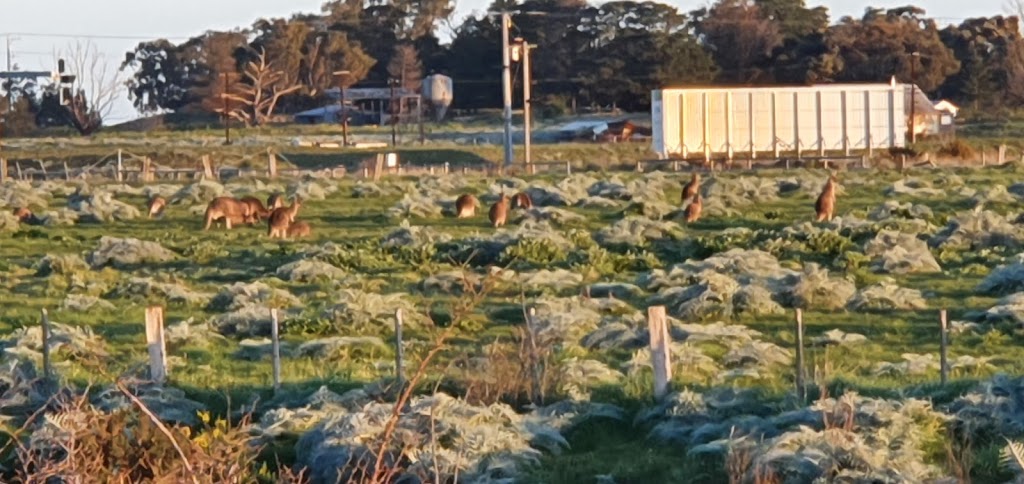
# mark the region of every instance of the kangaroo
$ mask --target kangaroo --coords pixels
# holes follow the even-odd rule
[[[153,218],[158,215],[162,213],[166,206],[168,201],[162,197],[158,195],[152,197],[148,202],[148,218]]]
[[[528,194],[525,192],[520,192],[514,196],[512,200],[514,208],[529,209],[533,206],[532,201]]]
[[[296,196],[293,200],[291,205],[287,207],[280,207],[273,210],[269,216],[268,225],[268,236],[271,238],[285,238],[289,227],[294,221],[302,202],[301,197]]]
[[[231,229],[233,225],[244,223],[250,223],[253,216],[249,205],[246,203],[231,197],[217,197],[209,204],[205,213],[205,226],[204,230],[209,230],[213,222],[223,219],[227,229]]]
[[[285,206],[283,197],[279,194],[275,193],[270,195],[267,200],[266,204],[266,208],[270,211]]]
[[[500,200],[490,207],[489,216],[492,226],[496,228],[502,226],[506,223],[509,206],[509,197],[503,194]]]
[[[837,179],[835,173],[832,173],[825,185],[815,204],[816,216],[816,221],[820,222],[825,220],[830,221],[832,220],[834,213],[836,198],[836,185]]]
[[[691,223],[696,221],[700,218],[702,210],[702,199],[699,193],[698,193],[693,196],[692,202],[688,205],[684,211],[685,213],[685,219],[686,223]]]
[[[269,217],[272,209],[268,210],[259,199],[250,196],[241,198],[240,201],[248,205],[250,217],[248,221],[248,225],[253,225]]]
[[[692,177],[691,181],[686,184],[683,189],[681,198],[684,203],[688,200],[690,200],[699,192],[700,184],[701,179],[700,174],[695,172]]]
[[[289,226],[286,232],[287,237],[294,238],[307,237],[311,235],[311,227],[307,222],[303,221],[296,221]]]
[[[475,216],[475,209],[479,206],[479,202],[476,197],[471,194],[463,194],[457,198],[455,204],[456,218],[469,218]]]

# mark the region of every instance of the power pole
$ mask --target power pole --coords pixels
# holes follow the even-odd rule
[[[911,53],[911,118],[910,122],[911,132],[911,145],[916,144],[916,58],[920,56],[919,52],[916,51]]]
[[[503,113],[504,121],[504,167],[511,167],[513,160],[512,131],[512,101],[511,82],[510,59],[510,47],[509,34],[511,19],[509,12],[502,12],[502,51],[503,71],[502,76],[504,107]]]
[[[392,147],[396,147],[397,131],[397,119],[395,103],[395,86],[398,81],[393,78],[389,78],[388,83],[390,90],[390,108],[391,116],[389,121],[392,126],[391,141]]]
[[[525,151],[524,160],[527,167],[527,173],[532,173],[531,144],[531,123],[532,119],[531,106],[532,102],[531,93],[531,86],[532,80],[530,58],[530,52],[531,48],[535,47],[519,38],[522,49],[522,64],[524,75],[523,93],[524,113],[524,145]]]
[[[6,39],[6,72],[12,72],[12,65],[11,36],[7,34]],[[12,92],[13,80],[9,80],[7,85],[6,94],[8,105],[8,113],[13,112],[12,97]]]
[[[228,72],[223,72],[223,91],[222,96],[224,125],[225,133],[225,145],[231,145],[230,134],[230,118],[228,112]]]
[[[345,84],[346,77],[350,74],[350,70],[342,70],[340,71],[335,71],[333,74],[339,77],[339,89],[340,101],[339,99],[340,106],[339,115],[341,119],[343,142],[343,146],[348,146],[347,136],[348,118],[347,108],[345,104]]]

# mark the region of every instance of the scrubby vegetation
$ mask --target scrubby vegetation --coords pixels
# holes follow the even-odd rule
[[[0,218],[0,481],[60,483],[84,474],[106,481],[293,482],[452,482],[901,482],[970,477],[974,482],[1002,482],[1014,478],[1014,442],[1024,440],[1024,349],[1024,261],[1019,168],[1005,167],[962,171],[841,171],[836,219],[812,224],[813,201],[828,172],[811,170],[705,175],[703,219],[685,225],[677,211],[684,174],[574,175],[568,177],[383,179],[374,183],[309,178],[268,182],[250,179],[146,186],[11,182],[0,186],[0,210],[26,205],[65,222],[30,224]],[[199,214],[207,201],[221,195],[267,197],[272,191],[305,198],[299,217],[316,227],[312,239],[267,240],[263,226],[202,231]],[[655,401],[646,308],[664,304],[670,317],[671,394]],[[508,226],[492,230],[483,209],[470,219],[452,218],[452,203],[460,193],[473,192],[485,206],[512,191],[529,193],[536,208],[514,211]],[[151,303],[165,307],[169,379],[163,387],[149,382],[142,310]],[[795,398],[793,312],[804,311],[808,400]],[[282,324],[282,387],[272,391],[270,309],[276,308]],[[947,308],[950,322],[949,383],[939,386],[938,310]],[[42,380],[41,309],[48,310],[53,379]],[[395,380],[395,321],[398,308],[403,314],[404,387]],[[161,219],[148,220],[137,213],[154,192],[171,202]]]

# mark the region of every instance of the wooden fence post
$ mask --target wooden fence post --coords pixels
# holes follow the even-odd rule
[[[204,178],[211,180],[215,179],[213,171],[212,163],[210,155],[206,154],[201,157],[201,161],[203,169],[203,174]]]
[[[149,182],[153,180],[152,165],[152,161],[150,157],[147,156],[143,158],[142,172],[141,177],[143,182]]]
[[[373,178],[374,182],[379,181],[380,178],[384,169],[385,161],[385,155],[381,153],[378,153],[375,158]]]
[[[119,182],[123,181],[124,170],[123,165],[123,153],[121,149],[118,149],[117,154],[116,180]]]
[[[945,386],[948,381],[948,342],[947,311],[943,308],[940,312],[940,380],[942,385]]]
[[[404,387],[403,374],[403,339],[402,335],[403,319],[402,309],[398,308],[395,313],[395,344],[396,366],[396,379],[400,393]]]
[[[276,178],[278,173],[277,166],[277,160],[276,155],[268,146],[267,150],[268,158],[268,176],[271,178]]]
[[[71,179],[71,175],[69,167],[66,161],[63,162],[63,163],[65,179],[66,181],[70,181]]]
[[[998,165],[1003,165],[1006,160],[1006,151],[1007,147],[1005,144],[1001,144],[998,149],[998,156],[997,161]]]
[[[540,364],[534,326],[536,315],[536,308],[530,307],[527,313],[526,325],[529,350],[529,361],[531,377],[532,399],[532,403],[539,406],[543,404],[542,370]]]
[[[48,313],[46,309],[41,309],[41,328],[42,350],[42,356],[43,376],[44,382],[49,382],[51,377],[50,348],[49,349],[50,329],[50,323],[48,317]]]
[[[24,180],[24,177],[20,163],[20,161],[16,161],[16,169],[19,181],[20,180]]]
[[[806,391],[804,369],[804,331],[802,315],[802,310],[797,307],[795,316],[796,342],[796,352],[795,373],[797,396],[801,406],[806,402]]]
[[[565,163],[566,173],[567,176],[572,174],[572,166],[570,161],[566,161]]]
[[[650,340],[650,349],[652,357],[652,363],[654,374],[654,395],[657,400],[661,400],[668,394],[669,384],[672,376],[671,371],[670,340],[668,330],[666,311],[665,306],[653,306],[648,308],[648,321]]]
[[[279,394],[281,382],[281,369],[280,348],[279,319],[278,310],[275,308],[270,309],[271,319],[272,352],[273,388],[275,396]]]
[[[149,354],[151,378],[158,383],[163,384],[166,380],[167,374],[166,351],[164,336],[164,314],[163,307],[159,306],[149,306],[146,310],[145,315],[147,346]]]
[[[5,182],[7,178],[8,168],[8,163],[6,158],[0,158],[0,183]]]

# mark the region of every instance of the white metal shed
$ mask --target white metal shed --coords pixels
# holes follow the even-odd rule
[[[678,88],[652,91],[652,148],[661,158],[722,155],[732,158],[737,154],[754,158],[770,156],[779,157],[781,153],[804,153],[815,152],[820,155],[838,152],[848,155],[852,151],[905,146],[906,125],[904,84],[829,84],[823,85],[788,87]]]

